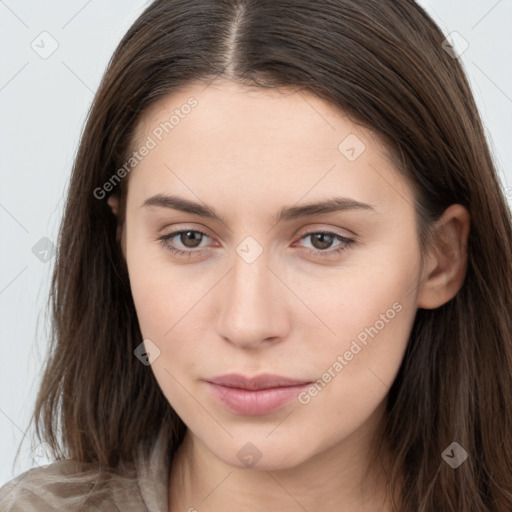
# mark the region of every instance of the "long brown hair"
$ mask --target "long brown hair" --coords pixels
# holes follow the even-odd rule
[[[33,415],[39,440],[49,443],[56,458],[68,457],[108,468],[132,459],[134,446],[144,439],[150,446],[162,425],[168,429],[173,454],[184,436],[185,427],[160,390],[149,366],[142,365],[133,353],[142,340],[125,265],[116,236],[117,223],[101,190],[126,196],[127,178],[105,187],[130,157],[135,127],[142,112],[159,98],[195,82],[222,77],[258,88],[294,87],[310,91],[344,111],[353,121],[372,130],[386,144],[399,171],[414,185],[416,210],[422,250],[427,247],[430,226],[451,203],[463,204],[471,214],[466,277],[460,292],[442,307],[432,310],[418,309],[404,360],[389,393],[386,421],[381,432],[395,453],[388,477],[393,488],[403,475],[400,511],[512,511],[512,220],[488,146],[474,100],[460,61],[442,48],[446,38],[427,13],[412,0],[158,0],[150,4],[125,35],[111,59],[89,113],[75,161],[58,242],[50,299],[52,326],[50,351]],[[442,459],[442,452],[455,440],[470,456],[455,470]]]

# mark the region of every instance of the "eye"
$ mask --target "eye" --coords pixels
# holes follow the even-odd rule
[[[310,238],[314,249],[307,248],[308,252],[312,254],[315,257],[323,257],[337,255],[351,246],[356,241],[333,232],[323,231],[316,231],[314,232],[309,232],[301,236],[300,240]],[[334,250],[326,251],[331,246],[336,239],[339,243]]]
[[[201,242],[203,237],[209,237],[204,232],[196,230],[180,230],[158,237],[163,247],[178,255],[187,255],[191,256],[193,252],[203,252],[200,250],[195,250]],[[175,243],[169,243],[172,239],[178,237],[179,242],[183,244],[185,250],[176,247]]]
[[[313,248],[305,248],[307,252],[316,257],[324,258],[330,256],[337,255],[347,248],[356,241],[333,232],[323,231],[314,231],[302,234],[300,241],[311,237]],[[198,249],[204,237],[211,238],[205,233],[198,230],[180,230],[162,236],[158,238],[164,248],[180,256],[191,256],[195,253],[200,253],[204,250]],[[335,249],[327,251],[336,239],[339,243]],[[177,246],[177,242],[181,244],[181,248]],[[176,237],[178,241],[173,241]]]

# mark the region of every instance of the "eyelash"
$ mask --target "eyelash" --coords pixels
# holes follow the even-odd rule
[[[355,240],[339,235],[337,233],[326,231],[311,231],[301,236],[300,240],[316,234],[331,235],[336,239],[342,243],[338,248],[330,251],[325,251],[306,248],[307,252],[314,257],[322,258],[326,256],[331,256],[339,254],[350,247],[355,241]],[[204,251],[201,249],[195,249],[183,250],[168,244],[169,240],[183,233],[191,232],[198,233],[204,236],[209,237],[207,234],[199,230],[186,229],[173,232],[162,236],[158,238],[162,246],[166,249],[179,256],[187,256],[192,257],[193,253],[200,253]]]

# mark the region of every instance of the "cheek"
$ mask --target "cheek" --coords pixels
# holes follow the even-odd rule
[[[188,321],[195,295],[186,289],[182,289],[184,284],[183,280],[177,281],[174,277],[177,272],[171,273],[168,267],[157,261],[147,264],[152,259],[133,252],[132,257],[132,264],[129,268],[131,289],[139,324],[143,338],[151,340],[159,349],[159,355],[151,364],[151,370],[168,402],[184,417],[190,408],[190,396],[185,392],[183,386],[188,389],[187,376],[195,373],[196,360],[191,355],[191,340],[195,339],[194,329],[197,323]]]
[[[415,303],[418,290],[420,267],[419,251],[412,244],[408,244],[398,236],[394,239],[375,245],[370,249],[358,249],[336,268],[327,270],[321,269],[295,279],[294,286],[305,297],[310,308],[325,325],[320,330],[327,346],[333,340],[337,348],[342,348],[343,344],[359,335],[362,342],[370,335],[365,329],[375,327],[380,334],[386,332],[390,333],[404,323],[408,326],[414,313]],[[310,322],[311,326],[318,328],[318,323]],[[307,328],[307,318],[301,328]]]
[[[350,299],[338,300],[337,305],[326,318],[337,335],[326,334],[316,347],[304,347],[312,364],[318,372],[318,380],[299,397],[300,405],[295,416],[296,422],[309,433],[324,432],[315,450],[326,449],[341,438],[348,437],[366,423],[384,401],[401,365],[416,313],[414,293],[407,295],[411,288],[414,272],[409,275],[395,271],[381,275],[381,279],[353,288]]]
[[[171,292],[169,287],[163,282],[163,275],[159,279],[155,279],[155,271],[149,268],[137,267],[130,270],[130,285],[139,323],[143,336],[147,338],[163,339],[166,332],[172,328],[173,321],[171,295],[175,297],[175,291]]]
[[[128,230],[126,248],[126,255],[131,291],[143,337],[158,340],[164,340],[166,334],[173,326],[176,321],[175,317],[179,308],[186,300],[187,287],[183,288],[183,280],[176,280],[177,272],[172,272],[172,266],[165,259],[164,249],[160,247],[159,242],[149,238],[142,228],[137,228],[135,224],[132,231]]]
[[[317,401],[325,406],[328,400],[354,411],[383,399],[397,374],[405,352],[417,309],[417,292],[419,269],[419,254],[413,247],[393,242],[383,247],[356,266],[339,273],[334,281],[325,281],[322,288],[324,293],[315,295],[310,292],[308,305],[320,316],[325,328],[318,329],[318,323],[315,324],[314,346],[302,347],[321,376],[319,385],[304,397],[304,403],[320,394],[324,398]],[[303,323],[302,329],[312,329]],[[402,247],[399,252],[394,247]]]
[[[159,357],[152,362],[151,369],[168,400],[178,407],[183,400],[183,391],[180,386],[184,380],[197,373],[198,355],[197,351],[201,352],[201,347],[195,348],[205,337],[200,335],[211,322],[203,314],[204,308],[200,303],[211,287],[212,276],[199,277],[192,265],[180,267],[166,259],[165,249],[160,249],[157,244],[151,244],[143,240],[137,243],[128,244],[127,258],[131,290],[139,324],[143,339],[150,339],[159,349]]]

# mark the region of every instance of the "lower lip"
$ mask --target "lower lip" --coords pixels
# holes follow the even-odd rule
[[[280,387],[258,390],[247,390],[219,385],[207,382],[215,397],[232,412],[243,415],[261,415],[269,413],[281,407],[288,402],[297,397],[299,393],[307,388],[310,384],[285,387]]]

